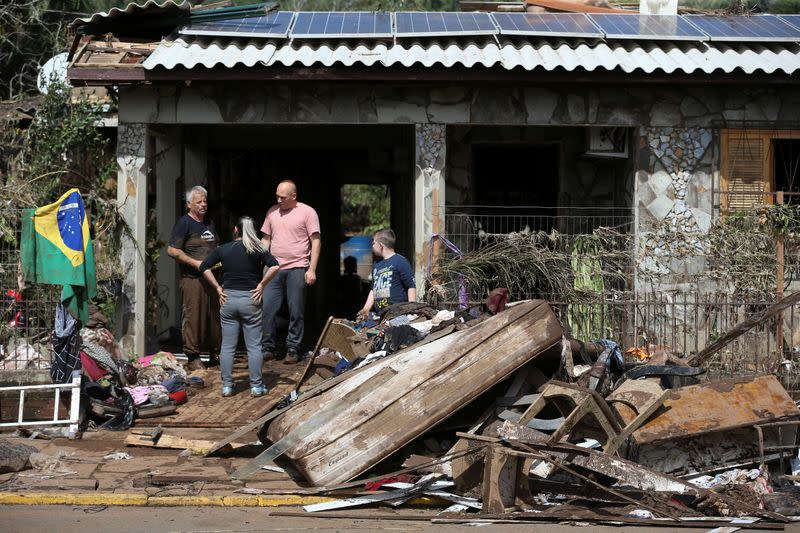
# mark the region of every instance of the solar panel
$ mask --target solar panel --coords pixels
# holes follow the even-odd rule
[[[794,14],[796,15],[779,15],[779,18],[785,22],[789,23],[789,24],[798,29],[800,29],[800,15]]]
[[[506,35],[551,36],[600,38],[604,36],[583,13],[492,13],[500,29],[500,33]]]
[[[294,13],[286,11],[281,11],[262,16],[220,20],[194,24],[181,28],[180,33],[187,35],[199,35],[245,37],[286,38]]]
[[[680,16],[664,15],[618,14],[590,14],[589,18],[604,32],[607,38],[620,39],[675,40],[708,40],[707,36],[689,23],[686,19]]]
[[[345,38],[391,38],[393,34],[391,14],[386,12],[298,12],[289,37],[298,38],[328,38],[332,37]]]
[[[700,30],[708,35],[711,41],[748,41],[753,42],[764,41],[791,42],[800,40],[800,30],[785,22],[776,16],[770,15],[714,17],[705,15],[687,15],[684,17]]]
[[[451,36],[466,35],[489,35],[496,34],[497,30],[488,13],[450,12],[399,12],[395,14],[396,26],[395,36],[400,37],[428,36],[443,35]]]

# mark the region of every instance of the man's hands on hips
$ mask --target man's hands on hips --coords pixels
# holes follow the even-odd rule
[[[305,273],[305,283],[308,285],[314,285],[316,282],[316,274],[314,270],[308,269]]]

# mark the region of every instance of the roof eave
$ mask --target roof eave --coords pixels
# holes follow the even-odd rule
[[[530,70],[519,68],[509,70],[501,67],[493,68],[463,67],[436,68],[422,67],[359,67],[353,66],[289,67],[271,66],[262,68],[182,68],[146,70],[142,68],[120,67],[73,67],[68,70],[68,76],[73,85],[114,85],[144,83],[218,82],[258,81],[277,82],[285,81],[302,82],[336,81],[353,82],[390,82],[416,84],[450,82],[478,83],[483,82],[545,83],[646,84],[691,84],[695,83],[780,85],[800,83],[800,75],[775,72],[769,74],[761,72],[747,73],[738,70],[728,73],[723,71],[708,73],[647,72],[639,71],[628,73],[618,70],[568,70],[562,69],[548,70],[541,68]]]

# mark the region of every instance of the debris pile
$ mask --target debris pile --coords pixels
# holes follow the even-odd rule
[[[419,304],[384,317],[379,324],[351,324],[330,320],[295,392],[273,411],[208,449],[206,455],[213,454],[246,432],[256,428],[266,449],[231,475],[244,481],[263,468],[282,467],[305,480],[304,494],[358,491],[349,498],[305,507],[306,512],[317,512],[373,504],[398,506],[422,495],[436,498],[448,506],[435,522],[481,522],[578,520],[640,524],[666,520],[682,525],[729,524],[731,519],[786,522],[788,518],[772,509],[773,493],[793,483],[800,409],[773,375],[700,383],[704,369],[690,364],[687,358],[664,350],[640,349],[626,351],[611,340],[579,341],[565,338],[559,321],[546,301],[504,302],[489,312],[474,309],[445,314]]]

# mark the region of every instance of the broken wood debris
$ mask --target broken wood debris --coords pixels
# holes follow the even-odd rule
[[[209,448],[209,454],[255,428],[267,449],[232,474],[243,481],[274,460],[287,462],[305,479],[304,494],[343,494],[344,499],[307,507],[306,511],[330,513],[337,509],[376,504],[398,507],[423,494],[447,502],[447,513],[432,518],[437,524],[477,521],[487,523],[552,522],[563,520],[667,526],[748,527],[755,516],[763,529],[780,529],[788,517],[771,509],[776,498],[763,498],[762,484],[771,480],[776,489],[795,480],[787,459],[796,454],[800,411],[775,376],[765,375],[681,386],[685,380],[696,383],[704,368],[688,366],[688,359],[664,350],[655,351],[649,361],[624,360],[621,348],[607,339],[584,344],[562,337],[562,327],[547,303],[532,300],[471,322],[452,322],[409,347],[319,382],[318,376],[296,386],[296,394],[272,412]],[[725,484],[691,481],[701,475],[749,466],[758,467],[725,477]],[[392,480],[393,476],[418,472],[425,476],[415,482]],[[347,493],[380,480],[378,492]],[[403,464],[406,468],[380,475],[383,464]],[[358,479],[366,470],[377,474],[368,479]],[[314,351],[325,345],[324,332]]]

